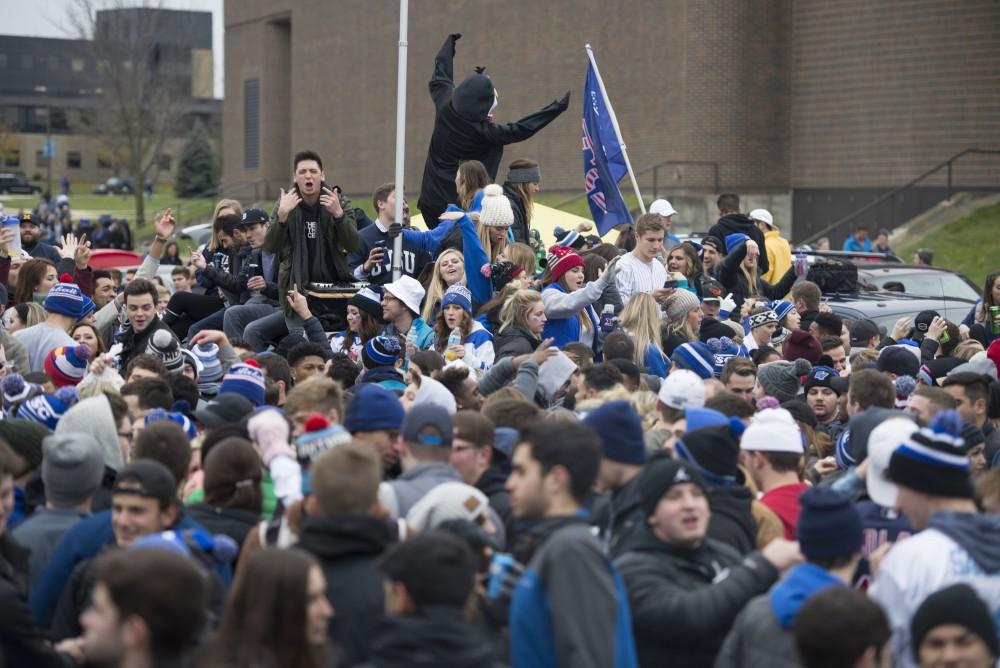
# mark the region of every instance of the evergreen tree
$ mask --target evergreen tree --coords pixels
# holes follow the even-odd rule
[[[178,197],[191,197],[205,192],[218,185],[218,167],[212,151],[209,135],[203,124],[200,120],[196,120],[189,137],[183,148],[177,168],[177,174],[175,182],[175,191]]]

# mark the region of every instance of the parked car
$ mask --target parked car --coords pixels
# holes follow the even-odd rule
[[[950,299],[967,301],[970,305],[979,299],[980,294],[975,284],[964,275],[944,268],[894,263],[866,263],[858,267],[858,278],[862,288],[866,290],[886,290],[887,284],[897,284],[902,286],[902,293],[913,296]]]
[[[105,183],[96,185],[92,190],[92,194],[122,195],[133,194],[133,189],[131,184],[127,181],[118,177],[109,177]]]
[[[894,324],[903,316],[914,316],[922,310],[935,310],[944,318],[954,323],[960,323],[972,306],[968,301],[961,299],[920,297],[903,293],[884,291],[864,291],[856,294],[839,294],[825,295],[824,299],[834,313],[851,322],[861,319],[870,319],[886,331],[891,331]]]
[[[195,244],[195,247],[200,247],[208,243],[211,237],[212,231],[212,223],[201,223],[188,226],[182,229],[179,234],[180,238],[192,240]]]
[[[41,188],[28,182],[22,177],[18,175],[9,173],[0,174],[0,195],[15,194],[21,194],[34,195],[41,193]]]

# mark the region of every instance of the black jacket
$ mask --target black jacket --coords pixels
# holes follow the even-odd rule
[[[494,510],[506,527],[505,535],[510,535],[509,528],[513,526],[513,517],[510,500],[510,495],[505,486],[507,476],[494,464],[487,468],[474,486],[488,497],[490,507]]]
[[[484,164],[492,182],[496,180],[505,145],[527,140],[542,129],[568,108],[569,95],[514,123],[502,124],[493,123],[488,116],[494,101],[494,87],[488,76],[479,72],[470,75],[457,88],[454,84],[453,63],[456,41],[461,35],[453,34],[447,37],[435,58],[433,75],[429,83],[429,91],[435,106],[435,120],[423,174],[418,205],[428,228],[433,229],[449,203],[457,202],[455,175],[460,161],[477,160]]]
[[[491,646],[481,629],[466,620],[462,610],[442,607],[427,607],[413,614],[388,617],[379,625],[373,645],[373,657],[365,666],[381,668],[488,668],[495,665]]]
[[[228,263],[222,260],[227,257],[221,252],[216,254],[216,258],[210,258],[206,267],[198,276],[198,283],[206,289],[206,294],[215,294],[215,287],[221,290],[228,305],[241,305],[249,298],[249,292],[246,288],[246,282],[240,283],[238,277],[247,264],[253,250],[249,244],[245,244],[235,252],[228,254]]]
[[[520,243],[529,244],[529,224],[526,211],[522,197],[512,182],[506,181],[503,185],[503,192],[511,204],[514,220],[511,230],[515,241]]]
[[[540,339],[524,328],[516,325],[512,325],[494,336],[495,362],[507,357],[515,357],[520,355],[533,353],[540,343]]]
[[[234,508],[228,508],[215,506],[205,503],[200,503],[187,508],[188,516],[213,534],[222,534],[228,536],[234,540],[238,547],[242,546],[247,534],[259,524],[260,517],[250,511]]]
[[[738,318],[739,309],[747,297],[753,296],[744,273],[739,269],[746,255],[746,244],[741,244],[732,252],[724,257],[719,273],[719,279],[726,291],[732,293],[732,298],[736,305],[733,312]],[[758,276],[758,292],[761,297],[770,300],[782,299],[791,289],[796,280],[795,270],[793,265],[776,284],[771,284]],[[760,256],[767,254],[761,251]]]
[[[749,489],[741,485],[733,486],[712,488],[708,497],[711,513],[711,518],[708,531],[709,537],[730,546],[742,555],[748,554],[757,548],[757,526],[751,510],[753,498]]]
[[[736,616],[750,599],[768,590],[778,577],[778,571],[757,552],[743,558],[732,548],[708,537],[697,549],[674,546],[661,541],[648,529],[644,528],[633,548],[615,561],[625,580],[628,591],[635,639],[640,665],[646,667],[670,666],[676,668],[711,666]]]
[[[302,524],[298,547],[312,554],[320,561],[327,584],[327,596],[336,613],[329,622],[330,639],[343,650],[347,666],[370,659],[375,631],[384,614],[383,578],[377,567],[378,558],[395,540],[394,527],[383,520],[361,515],[344,515],[333,517],[307,517]]]
[[[726,248],[725,237],[730,234],[739,233],[745,234],[758,244],[760,251],[758,258],[758,275],[765,275],[769,270],[769,263],[765,249],[765,239],[763,234],[746,214],[731,214],[721,217],[709,230],[707,235],[716,237],[720,241],[722,250]]]
[[[164,329],[170,333],[172,337],[177,338],[174,333],[161,317],[154,317],[144,331],[137,333],[132,329],[130,324],[127,320],[124,327],[117,340],[122,343],[122,349],[119,358],[119,369],[124,373],[133,357],[146,352],[150,339],[157,329]]]
[[[639,483],[640,475],[636,475],[622,487],[611,492],[595,507],[592,517],[592,522],[599,530],[598,536],[610,558],[616,558],[628,550],[636,539],[645,523],[645,514],[640,506]]]
[[[0,612],[0,665],[12,667],[29,666],[33,668],[46,668],[77,665],[67,656],[57,653],[46,641],[32,615],[27,602],[28,572],[28,551],[16,543],[7,531],[0,535]]]

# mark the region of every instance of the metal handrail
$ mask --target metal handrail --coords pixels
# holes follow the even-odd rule
[[[799,243],[810,243],[826,235],[830,232],[852,221],[876,207],[889,200],[893,201],[889,230],[895,228],[895,197],[936,173],[942,169],[947,168],[947,193],[946,200],[950,201],[952,197],[952,173],[953,163],[965,156],[971,154],[1000,154],[1000,149],[990,149],[967,148],[947,159],[903,185],[899,186],[880,196],[868,204],[814,233]]]
[[[692,166],[711,166],[713,170],[713,192],[719,192],[720,176],[719,162],[715,161],[696,161],[674,160],[667,160],[643,168],[636,173],[637,179],[641,176],[650,172],[653,172],[653,198],[655,199],[658,194],[658,176],[660,168],[667,166],[689,165]],[[586,196],[586,193],[581,193],[554,204],[553,208],[560,209],[569,204]]]

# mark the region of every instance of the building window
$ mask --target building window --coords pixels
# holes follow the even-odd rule
[[[83,72],[85,68],[85,60],[82,58],[72,58],[71,65],[72,71],[77,72]]]
[[[260,101],[259,95],[260,90],[258,78],[244,81],[244,168],[250,170],[259,169],[259,155],[260,131],[259,127],[260,113],[259,105]]]
[[[29,55],[22,55],[20,61],[22,69],[32,69],[32,57]]]
[[[38,150],[36,153],[36,167],[48,167],[49,163],[49,158],[45,156],[42,150]]]
[[[11,167],[15,168],[20,167],[20,148],[10,148],[6,150],[4,163],[6,167]]]
[[[67,154],[66,167],[72,169],[80,169],[82,165],[82,157],[80,151],[68,151]]]
[[[171,169],[172,161],[172,157],[168,154],[159,154],[157,164],[159,170],[169,172]]]
[[[101,169],[111,169],[113,166],[112,160],[110,154],[105,150],[99,150],[96,156],[97,167]]]

